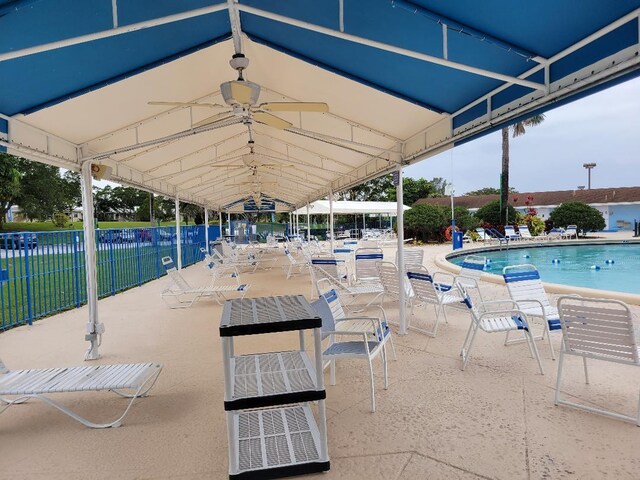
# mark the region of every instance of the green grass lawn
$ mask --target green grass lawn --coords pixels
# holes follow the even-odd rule
[[[7,271],[9,281],[0,284],[0,331],[20,323],[24,323],[30,317],[34,319],[79,306],[86,302],[86,275],[83,250],[74,251],[72,244],[58,244],[59,250],[55,253],[44,253],[22,257],[15,255],[10,251],[5,258],[0,259],[0,268]],[[97,261],[98,297],[104,297],[141,284],[164,275],[164,268],[161,263],[161,257],[166,256],[175,257],[175,245],[166,242],[155,245],[117,244],[98,244]],[[183,245],[184,266],[188,265],[200,260],[199,243]]]

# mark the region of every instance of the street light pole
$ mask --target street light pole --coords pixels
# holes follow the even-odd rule
[[[587,169],[588,173],[588,185],[587,189],[591,190],[591,170],[597,166],[597,164],[595,163],[585,163],[584,162],[583,167]]]

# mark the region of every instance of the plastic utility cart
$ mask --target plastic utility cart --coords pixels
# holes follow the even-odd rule
[[[227,419],[229,454],[229,479],[270,479],[326,471],[330,468],[327,445],[325,397],[323,378],[321,339],[321,320],[302,295],[229,300],[225,302],[220,326],[225,380],[225,408]],[[299,330],[299,350],[271,353],[260,353],[238,356],[234,355],[234,337],[248,335],[283,332]],[[307,329],[313,329],[314,353],[311,357],[305,350],[304,333]],[[311,402],[317,402],[313,408]]]

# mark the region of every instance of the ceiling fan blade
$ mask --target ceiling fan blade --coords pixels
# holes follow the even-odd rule
[[[220,121],[225,120],[234,116],[231,111],[226,112],[222,112],[207,118],[192,125],[192,128],[195,128],[211,124]]]
[[[250,104],[252,96],[253,91],[251,87],[239,81],[230,82],[231,94],[233,98],[240,104]]]
[[[314,112],[325,113],[329,111],[329,107],[328,104],[321,102],[267,102],[259,106],[264,110],[276,112],[280,111],[285,112]]]
[[[211,103],[207,103],[185,102],[176,102],[154,101],[150,101],[146,103],[149,105],[170,106],[194,106],[198,107],[219,108],[227,108],[221,104]]]
[[[209,165],[210,168],[245,168],[245,166],[241,165]]]
[[[270,164],[263,164],[259,165],[262,167],[271,168],[288,168],[295,167],[295,165],[293,164],[283,164],[274,163]]]
[[[253,115],[253,119],[258,122],[278,129],[286,129],[291,127],[294,125],[289,122],[276,116],[266,112],[255,112]]]

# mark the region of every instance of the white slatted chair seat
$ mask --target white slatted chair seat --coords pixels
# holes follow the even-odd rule
[[[162,262],[169,277],[171,282],[161,293],[161,297],[170,308],[188,308],[201,298],[210,296],[214,297],[219,304],[222,304],[221,299],[226,301],[225,293],[239,293],[242,299],[251,286],[248,284],[241,284],[238,276],[231,276],[232,283],[222,283],[219,276],[212,276],[209,285],[197,287],[191,287],[181,274],[176,268],[174,263],[171,257],[163,257]]]
[[[512,226],[505,226],[505,236],[511,240],[514,241],[523,239],[522,238],[520,234],[515,232],[515,228]]]
[[[5,404],[0,413],[4,412],[9,406],[21,403],[30,398],[35,398],[41,400],[68,415],[86,426],[93,428],[104,428],[120,426],[135,399],[145,395],[154,384],[162,369],[160,364],[150,363],[106,365],[9,371],[0,360],[0,404]],[[45,396],[55,393],[70,393],[87,391],[95,392],[102,391],[113,391],[119,395],[131,399],[123,414],[116,420],[108,423],[98,424],[90,421],[76,414],[65,407]],[[19,397],[13,400],[3,397],[15,396]]]
[[[524,330],[525,328],[524,324],[520,318],[516,316],[499,316],[501,317],[484,318],[479,323],[479,327],[484,331],[489,333],[498,332],[504,332],[514,330]]]
[[[352,341],[333,343],[333,344],[323,351],[323,357],[330,360],[330,357],[344,358],[347,357],[351,358],[357,356],[367,357],[376,352],[377,349],[381,348],[381,344],[378,342],[366,342],[360,341],[356,342]]]
[[[385,301],[388,298],[395,300],[399,300],[400,290],[398,274],[398,269],[394,263],[382,261],[377,264],[378,273],[384,292],[381,303]],[[404,289],[405,287],[405,298],[406,304],[410,306],[413,298],[414,294],[411,284],[405,276]]]
[[[295,258],[291,253],[288,248],[284,248],[284,252],[288,262],[283,268],[287,269],[287,279],[288,279],[295,274],[302,274],[309,266],[309,262],[305,260],[306,261],[301,261]]]
[[[640,367],[640,354],[638,328],[634,323],[631,311],[625,303],[614,300],[562,296],[558,300],[558,307],[563,337],[559,361],[555,397],[555,405],[564,405],[634,423],[640,427],[640,397],[638,403],[638,408],[635,416],[626,415],[600,408],[565,400],[561,396],[564,359],[566,355],[582,357],[585,379],[585,383],[589,384],[587,360],[597,360],[618,363]]]
[[[349,305],[355,305],[361,296],[373,296],[364,307],[368,307],[381,297],[385,291],[382,285],[370,284],[363,284],[350,286],[346,282],[346,278],[338,269],[338,260],[331,255],[322,254],[312,257],[311,262],[311,268],[313,287],[315,289],[320,281],[325,280],[327,281],[342,294],[350,297]],[[322,292],[315,290],[319,294]]]
[[[465,369],[468,363],[477,332],[495,333],[519,331],[523,332],[530,352],[537,362],[540,373],[544,374],[543,368],[534,339],[529,327],[526,314],[519,310],[515,301],[498,301],[484,302],[474,305],[471,298],[462,286],[456,285],[465,297],[464,304],[470,313],[471,321],[461,351],[462,362],[461,369]]]
[[[561,329],[559,318],[558,309],[552,306],[545,290],[538,271],[534,265],[528,264],[522,265],[508,266],[503,269],[503,276],[512,300],[518,304],[518,309],[526,313],[528,317],[538,318],[543,321],[544,328],[542,336],[534,337],[542,340],[546,334],[551,352],[552,359],[556,359],[553,345],[549,333],[552,331]],[[507,338],[506,344],[513,343]]]

